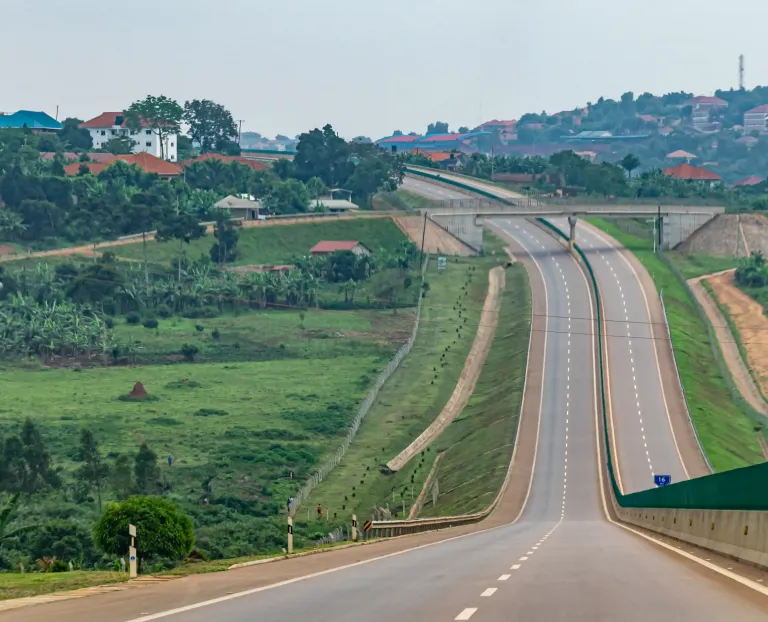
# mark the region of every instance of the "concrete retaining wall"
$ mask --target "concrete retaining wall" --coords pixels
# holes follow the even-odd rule
[[[683,510],[675,509],[626,509],[616,508],[617,518],[627,523],[654,531],[679,540],[755,565],[768,568],[768,513],[752,511]]]

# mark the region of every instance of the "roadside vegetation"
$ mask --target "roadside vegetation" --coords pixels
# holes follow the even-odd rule
[[[686,279],[690,279],[718,272],[735,268],[739,265],[739,260],[733,257],[726,257],[713,255],[694,253],[685,253],[677,251],[671,251],[666,254],[675,264]]]
[[[441,455],[435,475],[437,486],[436,504],[434,504],[431,487],[419,516],[450,516],[481,511],[493,501],[503,482],[512,457],[519,419],[526,369],[531,317],[531,293],[525,268],[519,263],[506,270],[506,288],[502,294],[500,315],[495,337],[475,390],[461,415],[457,417],[433,445],[435,452]],[[418,475],[422,485],[429,469],[419,468]]]
[[[650,241],[624,232],[611,222],[600,219],[589,219],[590,223],[604,230],[637,256],[652,277],[658,289],[663,289],[673,343],[681,377],[693,420],[705,450],[715,470],[719,472],[763,462],[763,456],[754,434],[755,422],[742,412],[732,400],[726,381],[721,374],[710,345],[707,329],[681,282],[668,266],[655,255]]]
[[[356,512],[360,521],[370,517],[374,507],[376,515],[402,518],[407,515],[431,468],[438,448],[445,447],[442,436],[398,473],[388,474],[385,464],[403,449],[437,417],[453,392],[474,338],[488,284],[488,270],[507,261],[502,254],[503,243],[487,233],[488,255],[475,258],[450,258],[445,272],[438,274],[434,260],[428,267],[427,279],[430,284],[430,296],[423,304],[420,327],[413,350],[380,393],[344,460],[312,494],[311,505],[321,504],[341,521]],[[521,293],[514,278],[507,291]],[[477,439],[478,445],[488,439]],[[503,454],[495,457],[503,462]]]

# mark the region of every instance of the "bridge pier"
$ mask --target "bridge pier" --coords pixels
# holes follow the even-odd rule
[[[569,250],[573,251],[576,240],[576,226],[578,221],[577,217],[573,216],[569,216],[568,221],[570,230],[569,233]]]

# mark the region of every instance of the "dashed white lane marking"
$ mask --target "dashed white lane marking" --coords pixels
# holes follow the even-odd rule
[[[466,608],[453,620],[459,621],[463,621],[470,620],[471,618],[477,610],[477,608]]]
[[[498,581],[507,581],[511,576],[511,574],[502,574],[498,579]]]
[[[527,561],[528,559],[528,557],[524,556],[520,558],[519,561]]]
[[[517,570],[522,566],[519,564],[515,564],[510,567],[510,570]]]
[[[525,554],[529,556],[530,556],[534,554],[534,551],[529,551]]]

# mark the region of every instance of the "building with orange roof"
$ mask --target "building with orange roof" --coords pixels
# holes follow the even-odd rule
[[[264,171],[269,170],[268,166],[256,160],[242,156],[230,156],[217,153],[206,153],[196,157],[188,159],[182,162],[181,166],[185,168],[196,162],[202,162],[210,160],[217,160],[227,164],[234,162],[247,166],[256,171]]]
[[[157,174],[159,177],[168,179],[179,176],[182,171],[181,167],[173,163],[164,160],[144,152],[136,154],[114,156],[111,161],[103,162],[74,162],[64,167],[65,174],[72,176],[78,175],[82,171],[86,169],[92,174],[97,175],[117,161],[121,161],[131,165],[135,165],[143,171],[149,173]]]
[[[663,169],[664,174],[675,179],[687,181],[703,182],[712,185],[722,182],[721,177],[715,173],[703,167],[699,167],[693,166],[687,163],[683,163],[675,167]]]

